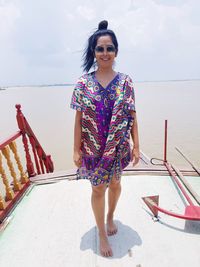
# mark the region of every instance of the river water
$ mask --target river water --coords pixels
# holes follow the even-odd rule
[[[140,146],[142,151],[150,157],[156,157],[163,158],[164,130],[164,120],[168,119],[168,160],[181,166],[189,166],[186,162],[175,149],[175,145],[182,150],[190,159],[194,163],[200,167],[200,123],[199,119],[200,109],[199,101],[200,97],[200,81],[169,81],[167,82],[141,82],[135,83],[136,106],[139,128]],[[69,108],[70,100],[74,86],[65,86],[22,87],[11,87],[4,90],[0,91],[0,141],[4,140],[12,134],[17,131],[15,104],[20,103],[25,116],[42,146],[47,154],[51,154],[55,166],[55,170],[65,170],[74,168],[72,158],[73,136],[74,119],[75,111]]]

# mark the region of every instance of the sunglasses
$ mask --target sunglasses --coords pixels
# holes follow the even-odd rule
[[[112,46],[108,46],[105,48],[103,46],[96,46],[95,48],[95,52],[98,53],[103,53],[105,50],[106,49],[107,52],[109,53],[113,53],[117,50],[116,49],[115,47],[111,45]]]

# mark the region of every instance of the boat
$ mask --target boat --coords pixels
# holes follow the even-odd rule
[[[90,199],[91,189],[87,180],[76,180],[76,170],[56,171],[50,155],[46,154],[21,110],[21,106],[16,104],[18,130],[0,144],[0,189],[0,266],[5,267],[18,266],[37,267],[104,267],[108,266],[145,267],[183,267],[187,266],[200,267],[200,261],[199,245],[200,241],[200,186],[199,169],[190,162],[191,168],[179,168],[167,160],[167,121],[165,121],[164,150],[163,159],[150,158],[141,151],[139,164],[133,168],[131,164],[124,170],[122,180],[122,193],[116,213],[116,223],[118,227],[118,234],[108,238],[114,253],[113,257],[105,258],[100,255],[98,248],[98,234],[91,208]],[[188,160],[182,151],[178,149],[180,153]]]

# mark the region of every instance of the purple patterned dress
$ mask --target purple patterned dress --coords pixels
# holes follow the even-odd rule
[[[79,78],[73,92],[70,107],[82,112],[82,138],[81,136],[82,165],[77,171],[77,178],[79,179],[83,178],[90,179],[93,186],[105,183],[109,183],[115,173],[117,179],[120,179],[122,171],[129,163],[131,158],[130,147],[130,131],[133,124],[133,118],[131,115],[130,110],[135,110],[135,101],[133,85],[131,78],[127,75],[118,72],[114,79],[113,79],[105,89],[98,81],[95,76],[95,72],[91,72],[83,75]]]

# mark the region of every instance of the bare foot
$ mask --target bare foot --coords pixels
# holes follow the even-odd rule
[[[107,235],[110,236],[115,235],[116,234],[118,229],[117,228],[116,224],[114,223],[113,218],[108,218],[107,216]]]
[[[99,235],[100,241],[100,252],[102,256],[107,257],[112,257],[113,255],[113,253],[107,238],[108,237],[104,236]]]

